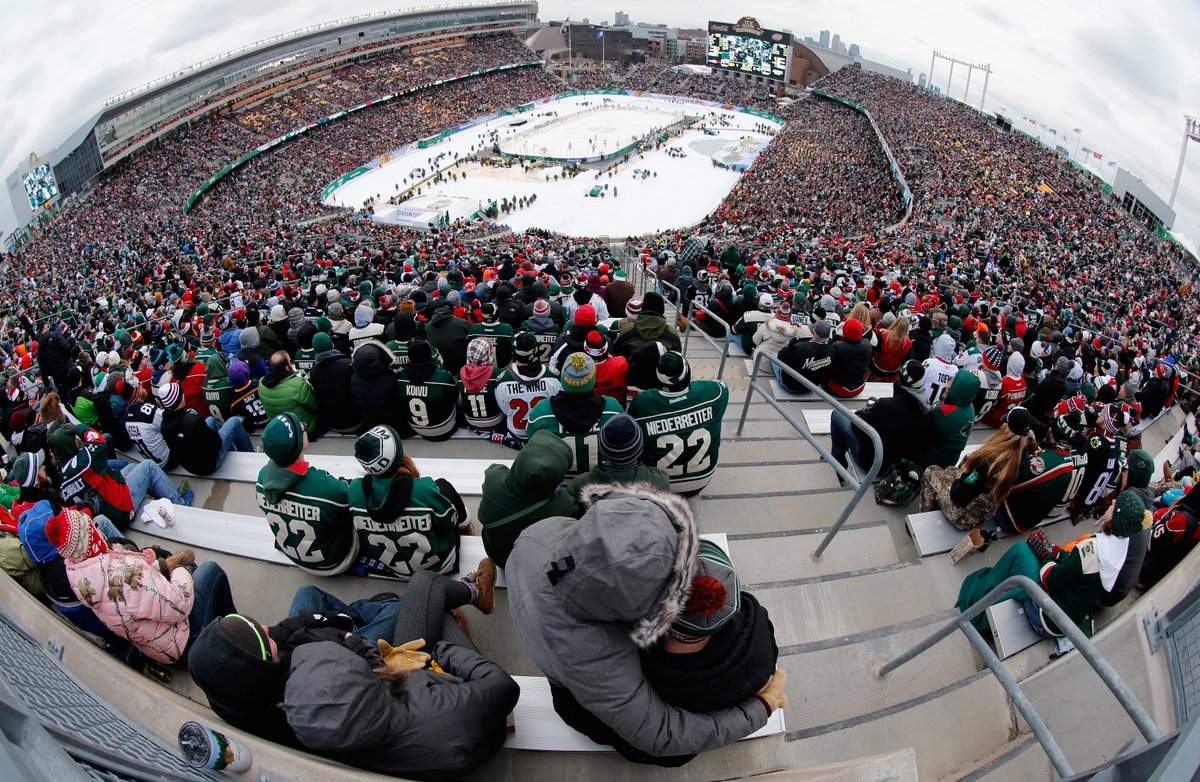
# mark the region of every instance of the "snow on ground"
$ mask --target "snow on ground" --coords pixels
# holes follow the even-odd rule
[[[426,149],[412,149],[333,192],[326,203],[357,207],[370,198],[385,200],[439,169],[467,175],[422,188],[421,194],[399,205],[415,209],[427,202],[457,204],[450,212],[451,220],[506,198],[538,196],[533,205],[501,215],[499,220],[519,232],[533,227],[582,236],[617,236],[640,235],[694,225],[712,212],[741,176],[738,172],[713,166],[713,158],[727,162],[746,162],[765,146],[771,137],[756,130],[768,122],[760,117],[673,100],[644,97],[584,95],[546,103],[520,115],[505,116],[454,135],[447,140]],[[716,136],[694,129],[670,140],[667,147],[638,156],[599,177],[586,169],[575,178],[552,180],[561,169],[490,168],[471,163],[452,168],[456,160],[498,142],[536,134],[555,144],[555,128],[587,138],[605,136],[604,145],[616,150],[628,143],[630,113],[642,114],[645,130],[669,124],[679,114],[723,117],[729,126],[708,122]],[[608,185],[603,198],[588,195],[595,187]],[[605,114],[622,114],[620,123],[609,122]],[[668,147],[683,151],[681,156],[668,155]],[[383,203],[379,211],[395,213]]]

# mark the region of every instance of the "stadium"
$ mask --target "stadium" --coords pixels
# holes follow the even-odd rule
[[[1113,188],[996,116],[870,67],[815,67],[813,50],[749,17],[707,25],[707,68],[563,61],[537,42],[545,31],[535,2],[466,3],[363,16],[280,34],[116,96],[45,159],[30,157],[6,181],[22,222],[1,263],[4,485],[0,486],[0,665],[5,779],[211,780],[251,773],[261,780],[465,779],[848,780],[1190,779],[1200,764],[1196,481],[1200,358],[1195,257],[1158,228],[1151,193]]]

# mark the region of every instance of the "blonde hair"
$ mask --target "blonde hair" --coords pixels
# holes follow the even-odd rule
[[[992,500],[998,505],[1010,490],[1017,476],[1021,465],[1023,453],[1031,440],[1028,436],[1015,433],[1004,423],[997,432],[977,450],[966,458],[961,465],[960,474],[965,476],[982,467],[987,473]]]
[[[903,315],[896,318],[892,325],[885,331],[884,340],[889,346],[898,346],[903,344],[904,340],[908,338],[910,323],[908,316]]]
[[[847,319],[856,319],[865,327],[871,323],[869,306],[866,303],[860,302],[851,309]]]

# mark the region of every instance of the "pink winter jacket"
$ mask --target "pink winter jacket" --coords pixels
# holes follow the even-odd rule
[[[194,588],[191,574],[186,568],[174,568],[169,580],[162,575],[152,551],[111,551],[80,562],[66,562],[66,572],[73,591],[82,603],[88,606],[109,629],[132,643],[149,658],[167,664],[177,662],[182,655],[189,638],[189,616],[194,600]]]

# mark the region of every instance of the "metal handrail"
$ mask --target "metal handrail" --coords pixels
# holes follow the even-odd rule
[[[760,351],[755,355],[750,379],[737,431],[738,437],[742,433],[753,393],[757,391],[818,453],[833,469],[840,478],[855,487],[852,497],[814,552],[813,558],[817,559],[840,530],[877,476],[882,465],[883,446],[878,432],[837,399],[779,360],[776,356]],[[865,477],[860,479],[845,468],[818,442],[805,425],[796,420],[773,396],[767,389],[759,385],[757,381],[764,360],[801,383],[836,411],[847,417],[851,425],[865,432],[872,442],[874,453],[871,465]]]
[[[656,273],[654,278],[658,286],[667,288],[675,293],[676,300],[673,304],[668,297],[664,296],[665,301],[673,306],[676,312],[677,317],[682,315],[686,321],[692,303],[689,299],[686,303],[686,307],[682,305],[683,299],[682,294],[679,288],[673,284],[661,280]],[[686,350],[684,350],[684,355],[686,355]]]
[[[721,357],[717,377],[718,381],[723,378],[723,373],[729,353],[732,330],[731,326],[704,304],[693,301],[690,306],[690,312],[682,345],[684,355],[686,355],[691,332],[695,329],[702,338],[714,348],[721,350]],[[723,327],[725,331],[725,337],[722,341],[722,345],[718,346],[715,339],[700,328],[693,316],[696,310],[701,310]]]
[[[1073,773],[1061,751],[1019,687],[996,655],[982,653],[980,646],[991,652],[970,622],[984,612],[1002,596],[1012,589],[1021,589],[1060,628],[1112,693],[1146,740],[1152,742],[1162,738],[1162,733],[1137,698],[1091,641],[1042,588],[1028,576],[1015,575],[1007,578],[959,615],[907,651],[887,662],[878,669],[877,676],[882,677],[926,651],[957,630],[962,630],[983,658],[986,665],[994,673],[1007,694],[1024,716],[1060,775],[1067,776]]]

